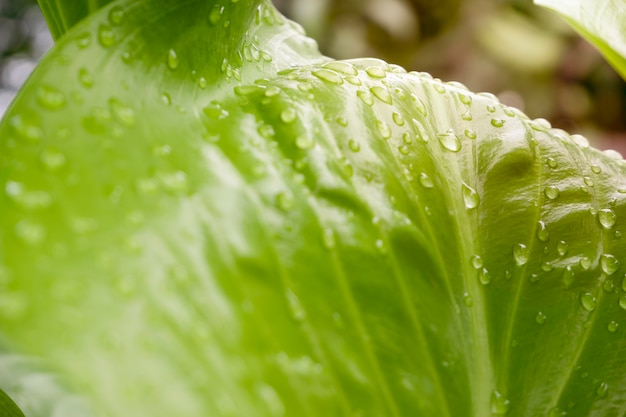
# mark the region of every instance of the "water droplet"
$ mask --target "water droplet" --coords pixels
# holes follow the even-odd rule
[[[555,158],[551,157],[548,157],[546,161],[546,164],[551,168],[557,168],[558,166],[558,164]]]
[[[77,38],[77,43],[80,48],[84,48],[88,47],[91,43],[91,34],[88,32],[87,32],[80,34]]]
[[[461,149],[461,142],[458,136],[451,130],[438,134],[438,138],[441,145],[447,150],[454,152],[459,152]]]
[[[608,275],[612,275],[619,269],[620,263],[615,256],[608,254],[603,254],[601,257],[601,267],[604,273]]]
[[[504,126],[505,122],[505,120],[498,118],[492,118],[491,120],[491,124],[493,127],[500,128]]]
[[[221,107],[220,103],[215,102],[211,103],[202,109],[205,115],[212,119],[220,120],[224,119],[229,116],[229,112]]]
[[[551,262],[547,261],[544,261],[541,266],[542,271],[547,272],[551,272],[554,268],[554,267]]]
[[[18,222],[15,226],[15,233],[17,237],[25,243],[32,246],[36,246],[41,244],[45,240],[46,236],[46,231],[44,227],[39,224],[26,219],[25,219]]]
[[[594,186],[594,182],[593,179],[587,176],[586,175],[583,179],[585,184],[589,187],[593,187]]]
[[[384,121],[377,119],[376,122],[376,126],[378,131],[384,139],[388,139],[391,138],[392,133],[391,129],[388,124]]]
[[[176,70],[178,67],[180,62],[177,53],[174,49],[170,49],[168,52],[167,61],[167,65],[170,70]]]
[[[397,126],[403,126],[405,125],[405,121],[403,117],[400,113],[396,112],[393,112],[392,117],[392,118],[394,122]]]
[[[593,165],[590,167],[592,172],[596,174],[600,174],[601,172],[601,167],[596,165]]]
[[[473,99],[471,95],[465,93],[459,92],[458,95],[460,101],[464,104],[469,106],[472,103]]]
[[[570,138],[575,144],[582,148],[588,148],[589,146],[589,141],[583,136],[579,134],[572,134]]]
[[[384,78],[386,77],[386,73],[384,69],[378,66],[370,66],[365,70],[368,75],[373,78]]]
[[[350,139],[348,145],[350,150],[354,152],[359,152],[360,150],[360,145],[356,140],[352,139]]]
[[[513,246],[513,253],[516,264],[519,266],[525,265],[528,261],[529,257],[529,250],[526,245],[520,243]]]
[[[499,416],[507,414],[510,408],[510,401],[503,396],[498,390],[493,390],[491,397],[491,410],[493,414]]]
[[[536,323],[543,325],[546,321],[547,320],[547,316],[542,312],[538,312],[535,318]]]
[[[371,93],[377,98],[382,101],[388,104],[392,104],[392,99],[390,94],[387,88],[379,86],[374,86],[370,88]]]
[[[212,9],[209,15],[209,21],[211,25],[216,25],[220,20],[224,12],[224,6],[220,5],[221,4],[216,4]]]
[[[532,283],[537,283],[540,279],[540,275],[534,273],[530,275],[529,280]]]
[[[596,390],[596,395],[600,398],[606,398],[608,395],[608,390],[609,388],[607,383],[603,382],[602,381]]]
[[[598,211],[598,219],[603,228],[608,229],[612,228],[615,224],[616,222],[616,214],[610,209],[603,209]]]
[[[302,150],[305,150],[313,148],[314,144],[313,140],[310,138],[306,136],[300,136],[296,138],[295,143],[296,147]]]
[[[66,158],[64,154],[58,151],[51,149],[47,149],[42,152],[40,156],[40,160],[43,165],[47,170],[52,171],[56,171],[65,165],[66,161]]]
[[[295,203],[293,195],[289,192],[285,191],[280,193],[279,193],[276,198],[277,206],[282,210],[286,212],[294,208]]]
[[[267,97],[274,97],[280,95],[282,91],[279,87],[275,86],[271,86],[267,87],[264,93],[264,96]]]
[[[434,186],[432,179],[426,174],[427,173],[422,172],[419,177],[419,181],[421,185],[425,188],[433,188]]]
[[[619,326],[619,324],[615,321],[610,321],[607,326],[608,331],[612,333],[616,332]]]
[[[574,279],[574,273],[571,266],[569,264],[564,270],[562,279],[564,284],[567,286],[569,286],[573,283]]]
[[[486,268],[482,268],[484,269],[480,270],[478,275],[479,281],[482,285],[487,285],[491,283],[492,279],[492,278],[489,272]]]
[[[297,111],[293,108],[285,108],[281,113],[280,117],[283,122],[288,124],[292,123],[296,120],[297,116]]]
[[[115,34],[112,29],[109,25],[102,24],[99,28],[98,33],[98,40],[101,46],[106,48],[110,47],[114,45],[116,41]]]
[[[352,65],[348,63],[339,61],[333,61],[323,65],[322,67],[347,75],[351,75],[353,76],[358,74],[357,69]]]
[[[470,111],[469,110],[461,114],[461,118],[466,121],[472,121],[473,119],[473,117]]]
[[[43,138],[43,133],[40,127],[31,122],[26,120],[23,116],[19,114],[9,119],[9,124],[15,133],[22,139],[28,142],[38,142]]]
[[[587,257],[582,257],[579,261],[579,263],[582,269],[586,271],[590,269],[592,265],[592,261]]]
[[[94,82],[93,78],[87,69],[83,68],[81,68],[78,73],[79,81],[83,87],[87,88],[91,88],[93,86]]]
[[[472,307],[473,305],[473,301],[469,293],[465,292],[463,295],[463,303],[464,303],[466,307]]]
[[[551,200],[555,200],[556,199],[560,196],[560,192],[558,188],[553,186],[549,186],[544,189],[544,193],[547,198]]]
[[[546,226],[545,222],[541,221],[538,222],[537,231],[537,237],[540,241],[547,242],[549,239],[549,233]]]
[[[473,255],[471,259],[472,266],[476,269],[478,269],[483,268],[484,264],[484,262],[481,256],[477,255]]]
[[[595,310],[596,306],[596,298],[593,294],[589,293],[585,293],[580,295],[580,302],[583,308],[587,311],[591,312]]]
[[[112,112],[119,121],[126,126],[130,126],[134,125],[135,121],[135,114],[133,109],[120,101],[116,99],[112,99],[109,101],[111,108]]]
[[[545,119],[541,118],[537,118],[529,122],[530,125],[532,129],[537,131],[544,132],[548,131],[552,127],[550,123]]]
[[[321,80],[327,83],[335,85],[339,85],[343,83],[343,79],[337,72],[327,69],[318,69],[320,70],[313,71],[312,74]]]
[[[112,25],[119,25],[122,23],[124,16],[124,11],[122,7],[120,6],[116,6],[110,9],[108,17],[109,21]]]
[[[470,129],[466,129],[464,132],[464,134],[468,139],[472,139],[472,140],[477,138],[477,136],[476,132]]]
[[[187,189],[188,185],[188,181],[186,173],[182,171],[177,171],[173,172],[165,173],[159,176],[159,179],[166,190],[173,193],[183,192]]]
[[[358,90],[356,94],[357,94],[358,98],[364,103],[370,106],[374,105],[374,100],[372,94],[366,91],[360,90]]]
[[[620,296],[619,301],[619,305],[622,309],[626,310],[626,294],[624,294]]]
[[[615,287],[613,280],[609,279],[605,279],[605,280],[603,283],[603,289],[605,292],[610,293],[614,291]]]
[[[557,245],[557,250],[560,256],[564,256],[567,254],[568,250],[568,244],[564,241],[560,241]]]
[[[626,292],[626,274],[622,279],[621,284],[622,290]]]
[[[462,191],[464,203],[467,209],[472,209],[477,207],[480,203],[480,197],[478,193],[472,188],[464,182],[462,184]]]
[[[65,96],[60,92],[54,88],[47,86],[41,86],[37,92],[37,101],[41,106],[50,110],[56,110],[61,108],[65,105],[66,101]]]

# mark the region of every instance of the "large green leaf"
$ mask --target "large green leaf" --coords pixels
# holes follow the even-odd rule
[[[337,63],[319,55],[315,45],[265,1],[210,0],[170,1],[116,1],[67,31],[36,70],[0,126],[0,330],[12,350],[38,357],[101,416],[491,416],[619,416],[626,410],[626,303],[624,217],[626,213],[626,174],[621,156],[590,149],[584,138],[553,129],[543,120],[533,121],[487,94],[474,94],[455,83],[447,83],[372,59]]]
[[[623,0],[533,0],[537,4],[548,8],[557,12],[578,32],[599,49],[608,61],[625,80],[626,78],[626,5]]]

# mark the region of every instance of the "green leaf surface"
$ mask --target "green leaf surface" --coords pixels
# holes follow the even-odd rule
[[[579,33],[600,50],[607,60],[624,79],[626,79],[626,5],[623,0],[534,0],[535,4],[541,5],[557,12]]]
[[[0,333],[13,351],[40,358],[68,387],[87,401],[97,416],[251,416],[580,416],[623,416],[626,409],[626,284],[623,280],[625,259],[626,177],[624,162],[619,154],[591,149],[584,138],[551,128],[545,120],[529,120],[519,111],[500,104],[492,94],[473,94],[457,83],[447,83],[376,60],[332,61],[318,54],[316,45],[265,1],[116,1],[73,27],[41,62],[0,125]]]
[[[24,417],[24,415],[17,405],[13,401],[1,388],[0,391],[0,417]]]

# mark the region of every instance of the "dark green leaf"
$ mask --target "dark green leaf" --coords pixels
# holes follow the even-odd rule
[[[17,405],[13,401],[1,388],[0,391],[0,417],[24,417],[24,415]]]

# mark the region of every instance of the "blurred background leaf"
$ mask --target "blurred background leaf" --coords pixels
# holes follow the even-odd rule
[[[593,47],[577,35],[557,16],[532,4],[532,0],[273,0],[277,7],[287,16],[301,23],[312,37],[318,40],[322,52],[337,59],[373,56],[404,66],[408,70],[426,71],[446,81],[459,81],[474,91],[487,91],[495,94],[505,103],[522,109],[531,117],[542,117],[550,120],[555,127],[586,135],[596,147],[616,149],[626,155],[626,84],[610,67]],[[34,0],[0,0],[0,116],[42,54],[53,43]]]

